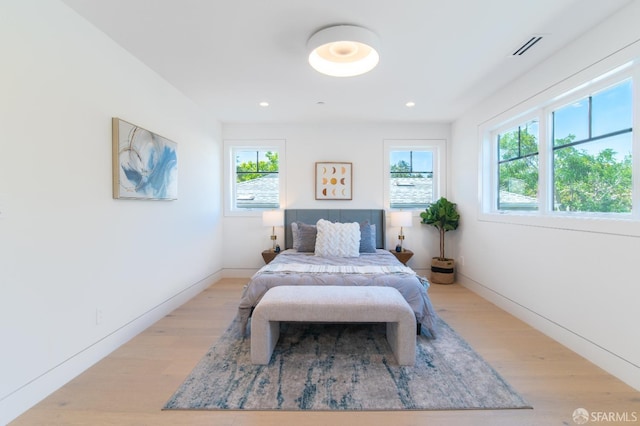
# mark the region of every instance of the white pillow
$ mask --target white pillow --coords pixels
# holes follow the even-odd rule
[[[333,223],[324,219],[320,219],[317,223],[317,234],[315,248],[315,255],[329,257],[358,257],[360,244],[360,226],[358,222],[348,223]]]

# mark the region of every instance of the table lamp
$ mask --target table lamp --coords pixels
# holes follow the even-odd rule
[[[267,211],[263,211],[262,218],[263,226],[268,226],[272,227],[272,233],[271,237],[272,243],[272,250],[276,251],[277,242],[276,244],[277,237],[275,233],[275,226],[283,226],[284,222],[284,212],[281,210],[269,210]]]
[[[409,211],[395,211],[391,213],[391,227],[400,227],[400,232],[398,236],[399,242],[399,250],[396,251],[404,251],[403,246],[404,235],[403,234],[403,227],[412,227],[412,213]]]

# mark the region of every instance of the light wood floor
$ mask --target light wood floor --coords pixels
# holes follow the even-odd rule
[[[264,412],[160,411],[162,407],[210,346],[226,328],[234,316],[245,279],[223,279],[136,337],[14,421],[15,425],[265,425],[414,425],[575,425],[571,415],[576,408],[582,407],[590,411],[636,413],[640,421],[640,393],[611,376],[592,364],[459,285],[433,285],[429,291],[434,305],[440,316],[471,344],[534,408],[522,410],[365,412],[359,413],[323,412]]]

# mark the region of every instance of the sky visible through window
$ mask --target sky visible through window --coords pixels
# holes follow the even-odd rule
[[[413,155],[413,164],[412,171],[428,172],[433,172],[432,161],[432,152],[428,151],[412,151]],[[390,164],[395,165],[402,161],[406,162],[407,164],[411,164],[411,151],[392,151],[390,154]]]
[[[250,151],[235,151],[236,157],[236,164],[248,163],[249,162],[255,163],[256,159],[256,150]],[[258,161],[268,161],[268,159],[265,155],[267,151],[258,151],[259,156]]]
[[[592,137],[597,137],[605,134],[632,127],[632,99],[631,80],[627,80],[617,85],[606,88],[592,95]],[[589,121],[588,98],[584,98],[573,103],[556,110],[554,114],[554,140],[566,138],[571,134],[575,135],[574,141],[581,141],[589,138],[588,125]],[[606,148],[613,148],[616,152],[616,159],[621,161],[624,156],[631,154],[631,134],[625,134],[615,137],[580,145],[576,148],[585,150],[592,155],[596,155]]]

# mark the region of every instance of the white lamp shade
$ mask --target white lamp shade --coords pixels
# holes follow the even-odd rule
[[[391,227],[412,227],[412,213],[409,211],[397,211],[395,212],[391,212]]]
[[[263,226],[275,227],[276,226],[282,226],[284,223],[284,212],[281,210],[271,210],[267,211],[263,211],[262,218]]]

